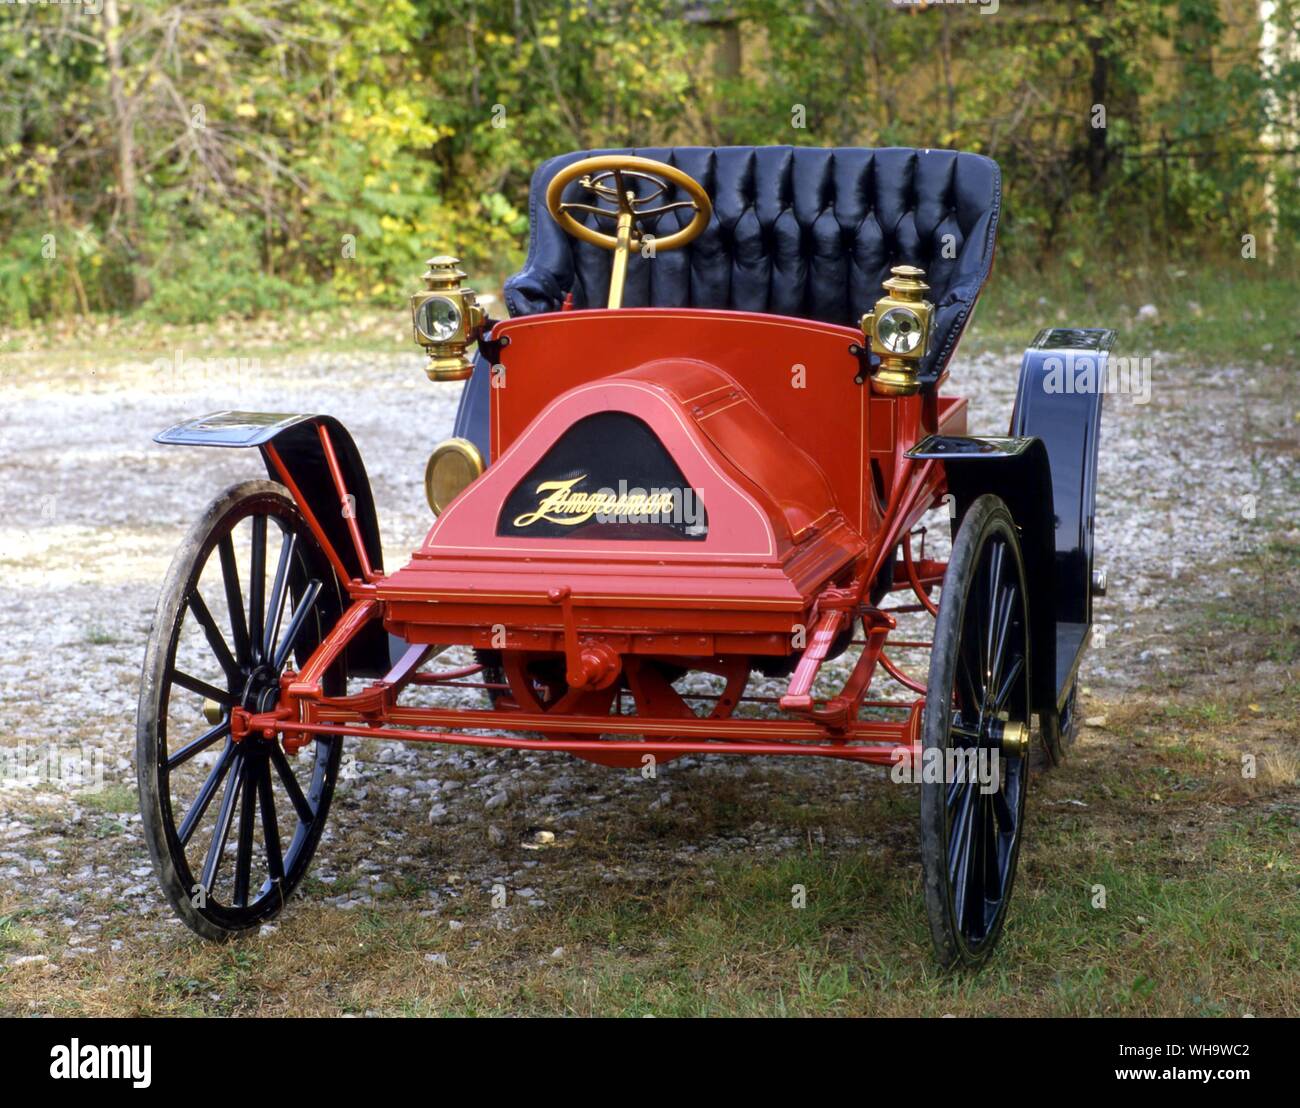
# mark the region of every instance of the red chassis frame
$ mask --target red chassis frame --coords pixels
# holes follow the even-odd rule
[[[350,599],[350,607],[301,668],[283,674],[278,708],[257,715],[237,706],[231,712],[231,737],[281,737],[292,753],[320,734],[530,750],[559,750],[613,764],[636,765],[647,754],[660,759],[690,753],[823,756],[889,765],[918,756],[925,687],[902,672],[884,650],[896,622],[891,611],[937,612],[929,593],[941,580],[947,564],[912,556],[912,531],[922,516],[940,502],[947,488],[942,462],[910,459],[906,452],[926,435],[965,433],[966,401],[938,396],[938,385],[910,398],[871,396],[860,332],[840,326],[753,313],[644,309],[558,313],[498,323],[489,339],[498,352],[513,344],[547,367],[543,374],[513,361],[509,405],[492,390],[492,447],[497,459],[563,391],[601,379],[614,367],[664,363],[664,351],[690,351],[683,361],[715,367],[742,381],[762,410],[778,412],[789,441],[802,445],[825,475],[859,543],[838,588],[824,581],[807,610],[807,644],[783,696],[774,699],[788,719],[684,718],[678,713],[638,715],[550,714],[519,710],[403,706],[399,701],[408,686],[464,686],[483,671],[482,665],[434,673],[421,669],[439,647],[416,640],[384,678],[351,695],[328,697],[322,679],[356,635],[373,620],[409,632],[409,621],[394,616],[394,581],[409,569],[385,576],[373,571],[328,426],[315,427],[361,571],[350,574],[272,440],[263,447],[269,466],[293,497]],[[803,368],[805,362],[857,399],[858,449],[825,425],[835,419],[809,402],[801,409],[762,392],[790,382],[787,377],[744,372],[757,359],[767,366]],[[823,702],[810,694],[822,663],[858,613],[866,636],[854,643],[862,650],[841,691]],[[581,640],[567,588],[551,588],[549,600],[563,611],[563,629],[540,638],[565,652],[571,674],[580,671]],[[920,695],[910,703],[866,699],[877,665],[898,683]],[[916,602],[886,609],[868,604],[868,593],[889,567],[889,591],[913,591]],[[861,708],[897,710],[903,718],[860,720]],[[466,609],[482,629],[496,622],[487,606]],[[487,645],[484,630],[452,641]],[[897,646],[927,648],[930,643],[909,641]]]

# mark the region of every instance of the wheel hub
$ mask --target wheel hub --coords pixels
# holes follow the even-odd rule
[[[1030,729],[1025,723],[1018,721],[1010,721],[992,720],[989,726],[989,745],[994,746],[1000,750],[1002,754],[1011,757],[1022,757],[1027,753],[1030,740]]]
[[[279,674],[269,665],[263,664],[254,668],[249,675],[239,699],[240,705],[250,713],[257,714],[274,711],[279,698]]]

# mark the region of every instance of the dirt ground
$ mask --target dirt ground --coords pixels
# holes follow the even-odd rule
[[[183,531],[221,488],[261,473],[253,453],[154,446],[152,435],[177,420],[226,408],[333,413],[350,428],[370,469],[389,567],[400,565],[430,524],[420,485],[429,447],[450,431],[458,386],[428,383],[416,352],[262,353],[246,335],[232,364],[230,338],[196,332],[181,349],[131,356],[53,353],[0,354],[5,401],[0,410],[0,752],[9,756],[0,786],[0,1013],[556,1013],[1300,1013],[1300,918],[1296,911],[1300,751],[1300,525],[1295,374],[1154,356],[1151,398],[1107,397],[1099,481],[1098,556],[1111,578],[1083,675],[1086,728],[1069,764],[1034,781],[1027,843],[1003,949],[978,979],[946,979],[933,968],[919,887],[915,794],[874,769],[825,763],[681,758],[652,780],[552,755],[348,743],[343,778],[310,879],[278,921],[238,944],[206,945],[176,922],[157,891],[139,826],[132,764],[139,669],[159,584]],[[988,351],[958,355],[951,390],[972,397],[972,431],[1006,430],[1019,356]],[[103,770],[96,786],[28,770],[48,750]],[[809,910],[791,910],[789,889],[808,886]],[[553,831],[555,844],[538,849],[537,830]]]

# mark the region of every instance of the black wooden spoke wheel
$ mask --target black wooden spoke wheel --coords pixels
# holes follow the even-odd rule
[[[932,937],[940,961],[948,968],[980,966],[996,947],[1010,900],[1021,840],[1028,780],[1029,675],[1028,601],[1023,563],[1014,523],[1004,503],[987,494],[973,503],[960,523],[943,583],[929,676],[923,728],[923,757],[935,768],[922,776],[921,825],[924,890]]]
[[[217,940],[258,925],[276,914],[303,877],[322,834],[340,762],[342,737],[320,737],[292,757],[279,741],[252,735],[233,742],[229,718],[235,705],[255,714],[276,707],[280,675],[291,662],[299,668],[340,617],[343,598],[335,574],[294,503],[278,484],[252,480],[229,490],[212,503],[177,551],[164,583],[144,661],[137,731],[137,768],[144,832],[162,889],[179,916],[199,935]],[[327,692],[343,693],[346,680],[340,665],[327,676]]]
[[[503,700],[509,701],[509,697],[501,687],[506,681],[502,658],[502,652],[498,650],[490,650],[474,649],[474,656],[477,663],[483,666],[479,679],[489,687],[484,690],[490,708],[497,709],[503,706]]]

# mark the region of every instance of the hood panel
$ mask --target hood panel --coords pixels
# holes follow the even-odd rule
[[[772,424],[735,380],[715,368],[686,360],[666,359],[572,389],[551,402],[484,474],[446,508],[409,564],[376,586],[391,610],[390,628],[411,641],[472,641],[485,624],[553,634],[561,619],[555,596],[570,596],[584,631],[623,630],[629,633],[767,635],[758,652],[777,652],[827,580],[848,568],[863,549],[863,540],[845,520],[820,469]],[[619,507],[648,508],[646,499],[666,493],[688,495],[694,515],[665,504],[667,520],[648,512],[619,513]]]

